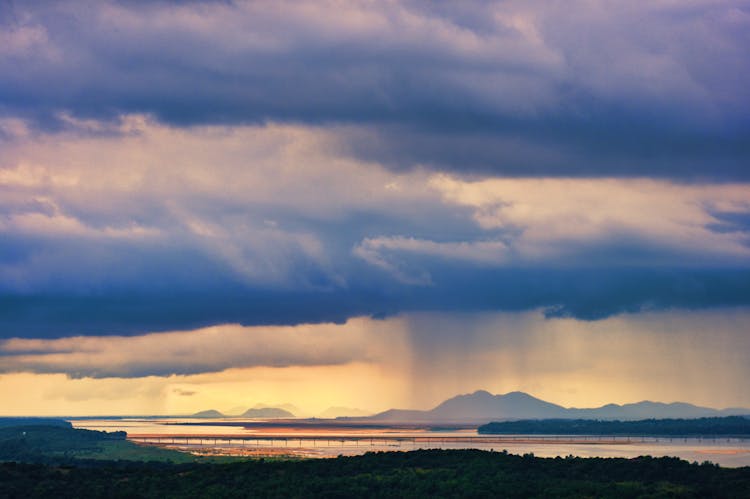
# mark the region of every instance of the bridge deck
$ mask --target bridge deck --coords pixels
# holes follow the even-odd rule
[[[469,435],[464,436],[414,435],[369,435],[347,434],[301,435],[277,434],[205,434],[201,435],[191,434],[130,434],[127,439],[140,443],[201,445],[212,444],[255,443],[292,442],[305,443],[326,442],[354,442],[381,443],[396,442],[420,444],[509,444],[513,443],[536,444],[626,444],[638,442],[657,441],[658,437],[624,436],[595,436],[537,435]]]

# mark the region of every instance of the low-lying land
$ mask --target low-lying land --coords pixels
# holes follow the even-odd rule
[[[140,446],[126,440],[126,432],[104,432],[78,429],[57,425],[33,425],[28,424],[21,426],[12,426],[0,427],[0,461],[9,461],[60,464],[82,460],[113,460],[158,461],[173,463],[193,462],[195,458],[189,454],[160,448]]]
[[[478,428],[479,434],[514,435],[624,435],[653,436],[746,436],[750,438],[750,418],[738,416],[689,419],[651,419],[631,421],[551,419],[492,422]]]

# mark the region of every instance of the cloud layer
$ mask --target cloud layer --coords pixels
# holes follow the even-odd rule
[[[467,178],[421,169],[395,172],[377,163],[352,159],[346,152],[341,128],[282,125],[172,128],[139,116],[129,116],[118,125],[70,118],[68,131],[41,132],[13,119],[2,123],[8,139],[0,163],[0,324],[3,337],[138,333],[146,331],[188,329],[220,323],[265,324],[342,321],[357,315],[384,316],[409,310],[520,310],[545,307],[549,314],[594,319],[625,311],[679,307],[697,308],[747,304],[750,296],[750,185],[743,183],[689,184],[647,179],[550,179]]]
[[[182,330],[228,323],[245,325],[337,322],[362,314],[380,317],[417,310],[546,310],[547,315],[597,319],[623,312],[676,307],[701,308],[750,304],[750,149],[750,58],[750,10],[740,1],[575,2],[509,1],[430,2],[424,1],[139,2],[113,1],[0,3],[0,337],[48,337]]]
[[[430,165],[441,170],[520,176],[656,176],[674,178],[747,179],[750,129],[750,63],[745,55],[750,44],[750,11],[743,1],[627,2],[470,1],[461,3],[420,1],[342,2],[318,1],[151,2],[105,1],[0,3],[0,114],[29,119],[39,128],[58,129],[67,127],[64,115],[115,121],[128,114],[147,114],[172,125],[265,123],[270,122],[358,125],[347,137],[348,154],[396,168]]]

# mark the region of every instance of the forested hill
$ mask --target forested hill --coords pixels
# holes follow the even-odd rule
[[[8,426],[0,427],[0,461],[10,461],[32,463],[64,464],[84,460],[134,460],[143,461],[150,460],[170,462],[190,462],[194,460],[192,456],[171,450],[140,446],[126,440],[125,431],[111,432],[96,431],[59,426],[25,424],[20,426]],[[0,487],[0,498],[4,497],[1,484]]]
[[[0,417],[0,428],[7,427],[36,426],[50,426],[68,428],[72,428],[72,424],[65,420],[56,418],[34,417]]]
[[[553,419],[511,421],[501,422],[494,422],[478,427],[478,434],[551,434],[574,435],[667,435],[694,436],[717,435],[750,436],[750,418],[738,416],[689,419],[649,419],[634,421],[587,420]]]

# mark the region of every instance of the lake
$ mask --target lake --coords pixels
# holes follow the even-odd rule
[[[709,461],[728,467],[750,466],[750,438],[705,437],[679,438],[675,437],[530,435],[478,435],[475,428],[454,427],[437,430],[417,425],[352,424],[326,420],[317,421],[222,419],[213,420],[184,418],[134,418],[83,418],[70,420],[74,427],[102,431],[126,431],[129,439],[140,444],[172,448],[205,455],[252,455],[257,456],[294,455],[304,457],[334,457],[340,455],[356,455],[371,451],[381,451],[427,449],[459,449],[472,448],[522,454],[531,453],[540,457],[568,456],[599,457],[675,456],[688,461]]]

